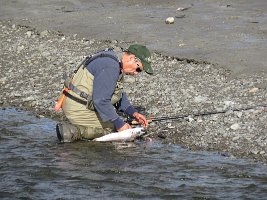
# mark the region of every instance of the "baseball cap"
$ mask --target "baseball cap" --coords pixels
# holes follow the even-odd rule
[[[146,46],[141,45],[137,44],[134,44],[129,46],[128,51],[133,54],[138,58],[140,59],[142,64],[143,64],[145,72],[149,74],[153,74],[153,70],[151,66],[151,55],[149,51]]]

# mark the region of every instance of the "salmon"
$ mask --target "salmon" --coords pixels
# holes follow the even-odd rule
[[[98,138],[96,138],[92,141],[109,142],[128,142],[133,141],[138,137],[144,134],[145,133],[143,128],[141,127],[135,127],[137,128],[128,129],[120,132],[116,132],[108,134]]]

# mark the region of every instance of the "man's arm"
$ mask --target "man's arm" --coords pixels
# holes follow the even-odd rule
[[[137,109],[134,108],[129,101],[127,95],[124,93],[123,92],[121,100],[118,102],[117,106],[118,110],[120,110],[127,114],[128,115],[133,118],[135,118],[138,123],[144,125],[142,126],[146,127],[148,126],[148,122],[144,115],[140,114]],[[124,128],[123,130],[125,130]]]
[[[119,64],[113,60],[109,58],[105,58],[107,62],[102,62],[98,64],[96,61],[94,70],[93,95],[93,100],[95,108],[98,113],[103,121],[111,121],[114,125],[117,130],[123,126],[125,125],[125,123],[118,115],[111,102],[111,98],[116,86],[117,80],[118,80],[120,71]]]

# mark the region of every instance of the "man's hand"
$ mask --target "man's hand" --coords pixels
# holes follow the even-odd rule
[[[137,112],[136,111],[133,115],[133,116],[138,123],[143,125],[145,129],[148,125],[148,122],[145,116]]]
[[[118,132],[122,131],[133,128],[127,123],[125,123],[121,128],[117,129]]]

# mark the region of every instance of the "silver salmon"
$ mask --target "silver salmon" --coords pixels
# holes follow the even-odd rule
[[[120,132],[116,132],[108,134],[98,138],[96,138],[92,141],[110,142],[115,142],[113,141],[120,142],[128,142],[133,141],[139,136],[140,136],[145,133],[142,127],[135,127],[137,128],[128,129]]]

